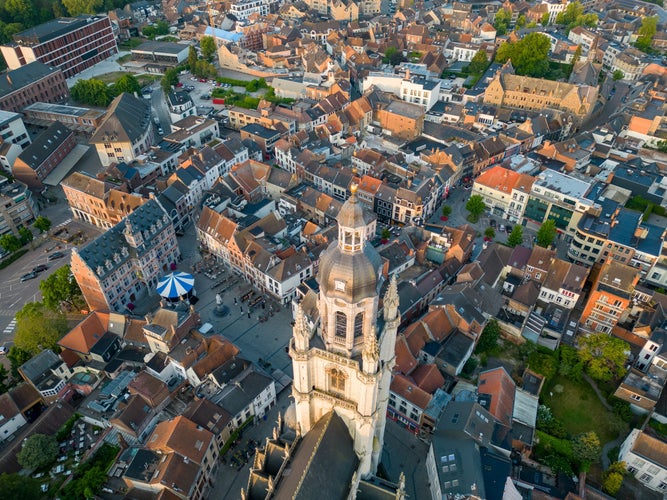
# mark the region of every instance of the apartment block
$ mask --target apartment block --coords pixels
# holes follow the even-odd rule
[[[0,110],[0,166],[9,173],[11,173],[12,166],[20,153],[30,144],[31,140],[21,117],[18,113]]]
[[[82,173],[76,172],[65,179],[61,184],[74,218],[94,225],[103,229],[109,229],[118,223],[135,209],[149,200],[137,194],[129,193],[109,183]]]
[[[524,210],[535,179],[527,174],[523,174],[498,166],[494,166],[482,172],[474,181],[473,192],[482,196],[488,209],[495,215],[516,223],[520,221],[524,214]]]
[[[110,20],[107,16],[82,15],[74,18],[58,18],[13,35],[13,42],[0,47],[3,56],[9,68],[13,70],[35,61],[37,61],[61,70],[66,78],[73,76],[118,52],[116,41]]]
[[[63,161],[76,145],[76,140],[73,132],[61,123],[56,122],[41,133],[17,158],[13,166],[12,173],[16,179],[24,183],[32,190],[42,190],[43,182],[52,171]]]
[[[0,235],[10,233],[18,237],[18,229],[21,227],[27,227],[35,220],[37,212],[32,198],[32,194],[25,184],[16,181],[12,182],[5,178],[0,181]]]
[[[15,112],[21,112],[26,106],[38,102],[59,103],[69,99],[69,90],[64,75],[62,71],[39,62],[33,62],[0,75],[0,109]]]
[[[84,297],[91,310],[108,310],[122,312],[132,303],[153,292],[159,278],[168,273],[172,265],[179,261],[180,253],[173,225],[169,216],[156,199],[151,200],[137,208],[120,222],[91,242],[79,249],[73,249],[71,265],[73,274],[82,291]]]
[[[580,319],[580,327],[585,331],[610,333],[630,304],[633,290],[639,281],[639,270],[611,259],[602,265],[595,279]]]

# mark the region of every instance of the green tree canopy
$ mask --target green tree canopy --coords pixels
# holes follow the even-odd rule
[[[501,331],[500,327],[496,319],[490,319],[481,334],[475,349],[475,353],[482,353],[491,351],[496,348],[500,337]]]
[[[188,66],[191,71],[195,67],[197,60],[198,62],[198,57],[197,52],[194,46],[190,46],[188,51],[188,55],[187,62]]]
[[[8,233],[0,236],[0,246],[4,250],[10,252],[14,252],[20,249],[22,245],[21,241],[14,234]]]
[[[469,72],[473,74],[479,74],[483,73],[487,69],[490,64],[487,57],[486,51],[482,50],[479,50],[472,59],[468,67]]]
[[[39,482],[31,477],[23,476],[19,474],[11,474],[3,473],[0,477],[0,490],[5,498],[16,500],[33,500],[40,497],[41,495]]]
[[[20,227],[18,233],[19,231],[19,239],[23,246],[24,245],[30,242],[34,239],[34,236],[32,232],[29,228],[25,227]]]
[[[161,85],[163,90],[167,95],[171,90],[172,86],[175,86],[178,82],[178,71],[174,68],[168,68],[165,72],[161,80]]]
[[[645,52],[650,51],[653,39],[654,36],[657,30],[657,25],[658,19],[656,15],[651,17],[644,17],[642,20],[642,24],[638,31],[638,38],[635,44],[637,48]]]
[[[217,45],[215,39],[211,36],[203,36],[200,41],[200,45],[202,56],[208,63],[212,62],[215,55],[217,51]]]
[[[578,352],[575,348],[565,345],[561,345],[558,350],[559,358],[558,371],[560,375],[575,381],[580,380],[583,372],[583,363]]]
[[[51,220],[45,217],[40,215],[41,216],[38,216],[33,224],[33,226],[37,229],[42,233],[46,232],[51,228],[52,224]]]
[[[115,82],[113,90],[116,95],[120,95],[122,93],[128,93],[132,94],[141,92],[141,87],[137,78],[133,75],[128,73],[118,78]]]
[[[62,303],[65,303],[76,309],[83,306],[83,299],[81,290],[72,273],[69,265],[65,265],[57,270],[48,277],[40,282],[39,287],[42,294],[44,307],[59,312]]]
[[[402,51],[395,47],[391,46],[386,49],[384,54],[383,63],[388,64],[392,64],[390,65],[395,66],[405,61],[405,57],[403,55]]]
[[[159,20],[155,25],[151,25],[145,26],[142,30],[142,34],[146,37],[152,39],[158,36],[163,36],[169,34],[169,24],[164,20]]]
[[[517,223],[512,229],[508,237],[507,241],[507,245],[513,248],[523,243],[523,226]]]
[[[16,379],[20,378],[20,374],[18,368],[31,359],[32,356],[31,353],[14,345],[10,347],[7,357],[10,361],[12,377]]]
[[[580,464],[582,470],[587,472],[592,464],[599,460],[601,452],[601,446],[600,441],[597,435],[594,431],[590,431],[577,435],[572,441],[572,447],[573,455]]]
[[[487,227],[484,232],[485,237],[492,239],[495,237],[496,233],[493,227]]]
[[[620,377],[625,374],[625,365],[630,349],[628,343],[618,338],[609,335],[605,333],[593,333],[579,338],[579,356],[587,372],[593,379],[603,382],[609,381]]]
[[[622,80],[625,76],[623,72],[619,69],[618,69],[614,71],[612,75],[612,79],[613,81],[617,81]]]
[[[494,20],[494,28],[496,29],[497,35],[501,36],[506,34],[508,30],[511,21],[512,15],[511,11],[506,10],[502,7],[496,14]]]
[[[525,16],[525,15],[522,14],[518,16],[516,23],[516,27],[519,29],[520,29],[526,26],[527,20]]]
[[[92,78],[88,80],[80,80],[75,83],[70,90],[70,93],[73,99],[81,103],[95,106],[106,107],[113,100],[113,93],[112,89],[99,79]]]
[[[581,26],[594,27],[597,23],[598,19],[597,15],[592,13],[588,14],[584,14],[584,9],[581,3],[577,2],[573,2],[568,4],[565,10],[557,15],[555,24],[564,25],[568,31],[577,26]]]
[[[472,195],[467,202],[465,206],[469,213],[468,219],[473,223],[477,222],[486,209],[486,206],[481,195]]]
[[[54,462],[57,456],[58,450],[58,443],[54,436],[41,434],[32,434],[25,440],[21,449],[17,455],[17,459],[20,465],[27,469],[37,469],[48,466]]]
[[[94,14],[98,12],[103,5],[103,0],[61,0],[67,11],[70,16],[77,16],[81,14]]]
[[[550,39],[545,35],[535,32],[527,34],[523,39],[516,42],[505,42],[499,48],[496,54],[496,61],[502,63],[510,60],[517,74],[540,78],[547,74],[549,70],[548,54],[550,49]]]
[[[550,22],[550,14],[549,12],[545,12],[542,16],[540,22],[540,24],[544,27],[548,26]]]
[[[543,247],[548,248],[553,242],[556,236],[557,232],[556,228],[555,221],[550,218],[542,223],[539,229],[536,234],[536,244]]]
[[[451,214],[452,210],[451,206],[447,205],[443,205],[441,210],[442,216],[447,217]]]
[[[383,228],[381,232],[381,239],[386,240],[387,240],[391,237],[391,233],[388,228]]]
[[[65,316],[47,308],[40,302],[28,302],[16,315],[16,324],[15,345],[20,348],[33,354],[37,354],[44,349],[55,349],[57,346],[57,342],[68,329],[67,322]]]

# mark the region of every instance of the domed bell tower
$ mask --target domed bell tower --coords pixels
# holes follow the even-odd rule
[[[379,322],[378,313],[379,291],[384,281],[382,273],[382,259],[370,242],[375,235],[376,223],[375,214],[368,212],[356,197],[357,185],[352,185],[350,198],[345,202],[338,215],[338,237],[323,254],[320,260],[319,275],[320,292],[319,303],[320,321],[319,338],[314,338],[305,321],[302,309],[298,306],[293,338],[290,348],[294,372],[293,396],[295,400],[297,424],[301,433],[307,433],[321,417],[333,409],[344,419],[354,441],[355,450],[360,460],[359,475],[365,477],[375,472],[381,454],[391,369],[394,365],[394,353],[398,321],[396,283],[393,279],[387,294],[391,308],[390,316]],[[378,336],[381,323],[385,326]]]

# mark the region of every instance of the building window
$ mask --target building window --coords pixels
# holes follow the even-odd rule
[[[363,335],[363,313],[359,313],[355,315],[354,328],[354,334],[355,338],[360,336]]]
[[[331,391],[343,394],[345,393],[345,376],[343,372],[337,369],[333,369],[330,373],[329,381],[330,383],[330,389]]]
[[[649,483],[653,478],[654,477],[649,474],[645,473],[640,476],[640,481]]]
[[[336,320],[336,328],[335,330],[336,336],[346,338],[347,322],[347,316],[342,311],[337,311],[335,316]]]

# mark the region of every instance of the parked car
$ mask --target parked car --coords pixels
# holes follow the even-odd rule
[[[502,223],[499,227],[499,231],[501,232],[505,232],[505,227]]]
[[[164,132],[163,131],[162,127],[158,127],[158,131],[157,129],[159,135],[163,135]]]
[[[497,224],[495,220],[491,219],[490,221],[490,225],[492,228],[496,228],[497,226]]]
[[[58,251],[51,254],[47,257],[47,261],[51,262],[51,261],[59,259],[63,257],[64,257],[65,253],[61,252]]]
[[[8,347],[7,349],[6,345],[2,345],[1,347],[0,345],[0,355],[6,355],[8,352]]]
[[[183,87],[183,83],[182,82],[178,82],[175,86],[176,88],[180,88]]]
[[[39,273],[47,270],[48,268],[49,267],[44,264],[42,264],[37,266],[32,269],[32,272]]]
[[[37,277],[37,273],[33,271],[33,272],[28,273],[21,276],[20,281],[23,282],[33,279]]]

